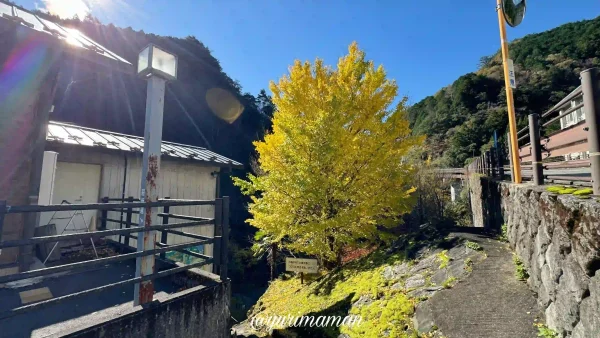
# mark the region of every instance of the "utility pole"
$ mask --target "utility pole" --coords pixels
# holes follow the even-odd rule
[[[501,43],[501,47],[503,63],[505,84],[509,119],[509,130],[510,142],[513,170],[513,182],[518,183],[522,183],[521,170],[518,147],[518,143],[516,121],[512,85],[510,81],[511,75],[509,71],[509,58],[508,43],[506,35],[505,14],[504,16],[503,5],[505,1],[511,2],[514,0],[497,0],[497,11],[499,24]],[[521,17],[517,24],[520,23]],[[524,7],[525,2],[522,1]]]

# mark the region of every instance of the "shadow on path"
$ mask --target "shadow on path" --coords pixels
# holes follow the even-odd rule
[[[512,254],[506,244],[493,239],[478,231],[470,231],[453,232],[451,236],[461,237],[479,244],[483,247],[487,255],[486,259],[474,265],[472,273],[464,280],[460,282],[451,289],[441,291],[435,294],[427,303],[426,307],[433,322],[447,338],[522,338],[537,337],[537,330],[533,325],[540,314],[534,294],[525,283],[517,280],[515,276],[515,268],[512,258]]]

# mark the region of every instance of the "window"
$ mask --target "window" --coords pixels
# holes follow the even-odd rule
[[[585,120],[585,113],[583,107],[581,107],[575,111],[575,117],[576,115],[575,122],[575,123],[579,123],[581,121]],[[581,97],[572,101],[572,107],[574,107],[582,104],[583,102],[583,98]]]

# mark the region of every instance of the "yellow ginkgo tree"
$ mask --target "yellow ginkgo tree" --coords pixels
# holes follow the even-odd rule
[[[248,222],[283,248],[319,257],[328,262],[339,262],[343,248],[367,245],[384,238],[382,228],[398,225],[402,214],[410,211],[414,203],[412,182],[413,168],[406,158],[409,151],[422,142],[421,138],[412,136],[406,118],[406,97],[394,105],[398,89],[395,81],[387,79],[383,66],[375,67],[373,62],[365,60],[365,54],[354,42],[349,48],[349,54],[339,59],[336,69],[325,65],[319,58],[313,63],[296,61],[287,75],[270,85],[276,110],[273,119],[272,132],[262,141],[255,142],[261,175],[249,175],[247,180],[236,179],[235,184],[240,187],[243,193],[252,196],[249,208],[252,217]]]

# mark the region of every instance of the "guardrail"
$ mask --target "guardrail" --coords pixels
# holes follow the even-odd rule
[[[493,147],[489,150],[484,152],[481,156],[474,158],[472,162],[465,168],[468,173],[476,173],[484,175],[501,179],[501,180],[505,178],[505,168],[503,165],[503,160],[504,156],[502,150],[498,147]]]
[[[162,259],[167,251],[178,251],[200,259],[202,261],[124,280],[114,283],[22,306],[0,314],[1,319],[55,304],[70,299],[102,291],[110,288],[152,280],[213,263],[221,281],[227,280],[227,257],[229,230],[229,197],[223,197],[222,199],[208,200],[187,200],[161,199],[156,202],[135,202],[129,197],[128,202],[111,203],[110,199],[103,199],[104,203],[80,204],[42,205],[8,206],[5,201],[0,201],[0,249],[74,240],[93,239],[116,235],[137,238],[131,234],[155,231],[161,231],[160,241],[156,243],[157,249],[137,251],[106,257],[0,276],[0,284],[38,277],[50,276],[59,272],[81,272],[93,267],[102,267],[109,263],[158,254]],[[79,210],[119,211],[126,210],[127,219],[123,221],[107,218],[103,212],[102,220],[104,227],[97,231],[36,237],[16,240],[2,240],[2,230],[7,214],[40,212],[73,211]],[[163,212],[157,215],[162,218],[162,224],[142,228],[130,220],[135,208],[146,208],[148,207],[163,207]],[[171,206],[199,206],[201,205],[214,205],[214,218],[207,218],[174,214],[169,212]],[[176,229],[211,224],[215,226],[215,235],[211,237],[194,234]],[[188,248],[209,243],[214,245],[212,257],[188,250]],[[187,243],[168,245],[168,234],[183,236],[192,240]],[[119,229],[106,229],[106,221],[121,224]],[[168,223],[172,220],[184,220],[185,222]],[[125,245],[119,241],[119,245]]]
[[[518,157],[521,165],[521,175],[524,180],[531,180],[534,185],[541,185],[547,182],[578,185],[592,186],[594,195],[600,195],[600,116],[600,69],[592,68],[581,72],[581,85],[542,115],[532,114],[528,115],[528,126],[517,132],[519,151]],[[513,178],[512,168],[514,168],[511,155],[510,136],[507,136],[510,166],[504,167],[502,161],[504,157],[500,149],[493,148],[474,160],[467,168],[469,171],[503,179],[505,170],[510,170]],[[575,124],[559,130],[551,131],[560,121],[580,109],[584,109],[585,119]],[[581,154],[580,158],[573,159],[572,154]],[[582,103],[571,104],[582,97]],[[581,169],[578,173],[572,169]]]
[[[541,185],[545,182],[561,183],[583,185],[591,185],[596,195],[600,194],[600,129],[597,125],[600,121],[600,82],[599,69],[593,68],[581,72],[581,85],[548,111],[540,116],[536,114],[528,115],[529,125],[518,132],[519,154],[522,170],[528,170],[522,176],[531,179],[535,185]],[[546,131],[581,108],[584,112],[585,119],[563,129],[551,132]],[[553,173],[547,171],[560,169],[584,169],[578,173],[561,172]],[[580,154],[576,160],[572,158],[572,154]],[[571,104],[581,99],[581,103]]]
[[[435,170],[437,172],[443,176],[453,178],[462,179],[466,176],[467,172],[467,168],[440,168]]]

